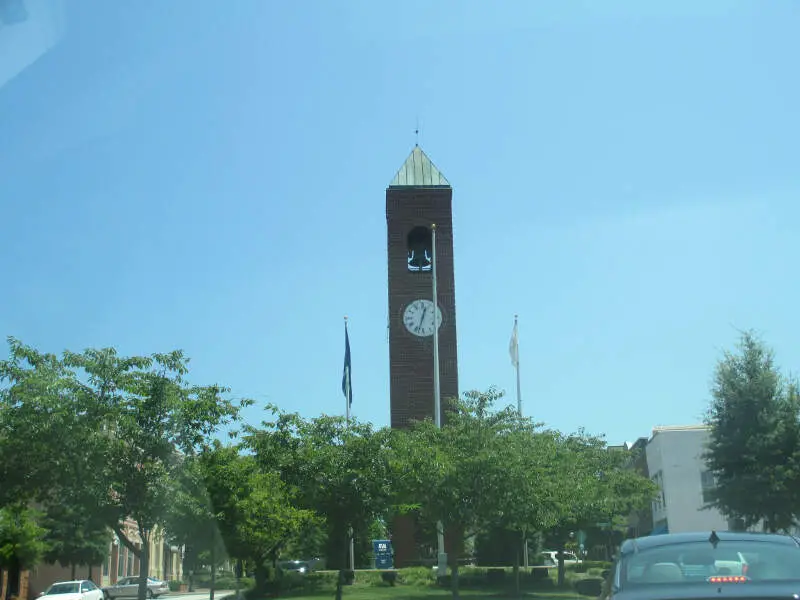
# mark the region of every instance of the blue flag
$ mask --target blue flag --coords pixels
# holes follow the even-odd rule
[[[345,350],[344,365],[342,381],[342,390],[347,402],[348,406],[352,406],[352,392],[351,369],[351,357],[348,331],[345,323]]]

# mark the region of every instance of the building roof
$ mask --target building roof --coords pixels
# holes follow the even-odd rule
[[[708,425],[698,424],[694,425],[687,425],[665,426],[657,426],[653,428],[653,433],[664,431],[674,431],[697,430],[707,430],[711,428]]]
[[[451,187],[448,181],[419,146],[415,146],[411,153],[396,174],[389,185],[390,188],[405,187]]]
[[[664,433],[687,432],[698,432],[709,431],[710,427],[706,425],[683,425],[679,426],[657,426],[653,428],[650,440],[651,441],[659,434]]]

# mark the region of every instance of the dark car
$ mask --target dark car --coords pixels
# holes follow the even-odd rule
[[[669,534],[626,540],[621,547],[619,556],[609,576],[609,597],[613,600],[644,600],[765,599],[797,600],[800,589],[800,539],[786,535],[725,532],[705,532],[701,533]]]

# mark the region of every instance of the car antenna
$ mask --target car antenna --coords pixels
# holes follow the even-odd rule
[[[711,534],[708,540],[712,545],[715,550],[720,540],[716,532],[712,530]]]

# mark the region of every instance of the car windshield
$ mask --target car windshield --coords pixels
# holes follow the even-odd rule
[[[52,585],[46,593],[48,595],[53,595],[70,594],[79,593],[79,582],[68,582],[66,583],[59,583]]]
[[[707,542],[696,542],[678,543],[644,549],[624,557],[620,564],[619,581],[620,587],[669,583],[698,583],[714,576],[745,576],[752,581],[765,580],[784,580],[798,578],[800,573],[800,549],[794,546],[754,540],[725,540],[715,547]]]

